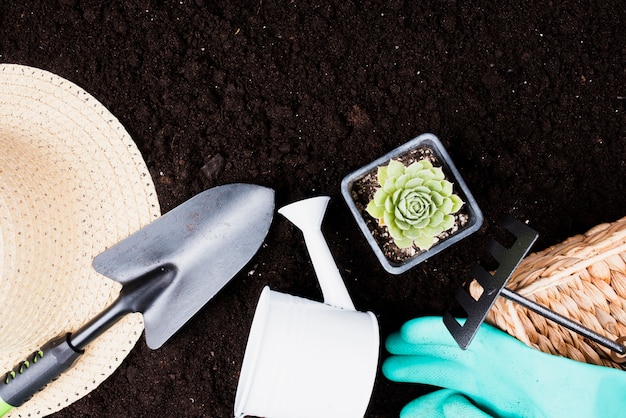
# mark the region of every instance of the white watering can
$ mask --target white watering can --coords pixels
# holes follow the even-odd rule
[[[379,351],[379,327],[374,313],[356,311],[321,231],[321,224],[330,198],[324,196],[297,201],[278,210],[302,231],[323,295],[324,303],[273,291],[266,287],[261,294],[252,324],[241,372],[235,402],[235,418],[249,415],[270,418],[340,418],[363,417],[369,403],[377,370]]]

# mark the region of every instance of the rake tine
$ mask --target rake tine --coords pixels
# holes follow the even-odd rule
[[[500,263],[502,263],[502,260],[505,259],[506,255],[509,250],[501,244],[493,239],[488,242],[487,247],[488,252],[491,253],[494,258]]]
[[[517,240],[513,246],[517,245],[524,246],[529,242],[534,243],[538,236],[538,233],[527,225],[512,217],[507,215],[502,222],[502,225],[507,229],[514,235],[516,236]]]
[[[465,289],[458,287],[455,293],[455,297],[457,301],[462,308],[466,310],[471,310],[477,303],[479,304],[481,299],[475,300]]]
[[[469,346],[475,334],[471,332],[465,332],[466,329],[478,329],[483,321],[477,321],[476,317],[468,318],[465,321],[462,326],[450,312],[446,312],[443,317],[443,322],[459,346],[464,350]]]
[[[479,327],[483,323],[490,308],[493,303],[493,299],[484,292],[479,299],[474,299],[467,291],[459,287],[455,293],[455,297],[460,306],[467,312],[472,312],[462,324],[454,318],[449,311],[445,313],[443,319],[444,323],[455,339],[457,343],[462,349],[466,349],[469,345],[474,337]]]
[[[483,288],[487,295],[492,294],[497,287],[496,281],[496,277],[490,273],[483,267],[479,264],[476,264],[473,268],[471,274],[476,280]],[[482,299],[482,296],[478,299]]]
[[[459,346],[464,350],[468,347],[492,306],[514,271],[535,241],[538,235],[533,229],[511,217],[506,217],[502,223],[504,227],[517,237],[510,250],[494,240],[489,242],[487,248],[500,265],[492,275],[477,263],[472,270],[472,277],[477,280],[484,290],[478,299],[475,299],[463,289],[458,289],[455,295],[456,299],[467,315],[465,322],[462,326],[452,315],[449,309],[444,316],[444,323]]]

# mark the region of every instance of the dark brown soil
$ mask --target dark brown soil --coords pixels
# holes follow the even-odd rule
[[[251,182],[275,188],[278,206],[306,197],[323,194],[333,197],[324,225],[325,234],[357,308],[377,313],[384,337],[412,317],[443,313],[452,301],[455,287],[467,279],[469,268],[485,254],[480,250],[506,213],[527,222],[540,233],[537,250],[601,223],[618,219],[626,213],[626,20],[624,0],[577,2],[527,1],[515,2],[415,1],[257,2],[187,0],[169,1],[26,0],[1,2],[0,9],[0,61],[40,67],[75,82],[104,103],[122,122],[139,146],[152,173],[164,212],[208,187],[233,182]],[[247,334],[262,286],[311,298],[321,297],[300,233],[278,214],[264,246],[249,265],[187,326],[163,348],[151,352],[142,340],[112,377],[86,397],[55,416],[64,417],[231,416]],[[363,239],[339,193],[343,176],[425,131],[440,136],[484,213],[486,221],[481,231],[399,277],[386,274]],[[379,374],[367,417],[394,417],[407,402],[432,388],[389,382]]]

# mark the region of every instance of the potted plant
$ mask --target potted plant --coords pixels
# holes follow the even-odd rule
[[[478,230],[483,223],[483,215],[465,183],[439,139],[432,134],[423,134],[410,141],[345,177],[341,185],[342,194],[357,223],[385,270],[393,274],[402,273]]]

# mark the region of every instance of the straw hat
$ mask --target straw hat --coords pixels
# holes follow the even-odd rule
[[[49,339],[77,329],[102,310],[117,297],[121,285],[96,273],[91,266],[94,257],[109,247],[158,217],[160,213],[155,189],[148,171],[136,146],[118,120],[96,99],[74,84],[48,72],[25,66],[0,64],[0,263],[0,372],[8,371]],[[44,416],[60,410],[93,390],[115,370],[141,336],[143,325],[141,314],[128,315],[88,346],[85,353],[71,369],[22,406],[11,411],[7,416]]]

